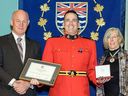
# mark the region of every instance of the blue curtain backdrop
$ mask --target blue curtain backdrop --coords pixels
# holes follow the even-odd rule
[[[25,10],[29,13],[30,19],[30,25],[27,34],[27,36],[31,38],[40,42],[42,49],[42,53],[47,38],[52,37],[61,36],[63,35],[62,28],[63,28],[62,23],[63,15],[67,10],[72,9],[76,10],[79,15],[80,19],[81,26],[80,29],[80,35],[84,37],[90,38],[96,41],[97,47],[97,55],[98,59],[102,56],[103,52],[103,44],[102,40],[105,32],[109,27],[116,27],[120,28],[123,34],[124,30],[124,24],[125,4],[125,0],[19,0],[19,9],[21,9]],[[48,90],[46,87],[42,89],[44,91],[38,91],[39,95],[40,96],[47,96]],[[95,87],[91,84],[90,88],[91,90],[91,96],[95,96]]]

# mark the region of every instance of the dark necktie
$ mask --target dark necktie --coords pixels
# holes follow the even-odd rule
[[[20,57],[23,63],[23,49],[21,41],[22,41],[22,38],[17,38],[17,45],[20,55]]]

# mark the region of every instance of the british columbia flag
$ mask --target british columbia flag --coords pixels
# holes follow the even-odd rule
[[[86,27],[88,19],[87,20],[88,14],[88,2],[56,2],[56,17],[55,15],[56,19],[56,26],[59,31],[63,34],[63,23],[64,15],[68,10],[72,10],[76,11],[78,15],[80,20],[79,19],[80,25],[80,30],[79,34],[81,34],[84,30]]]

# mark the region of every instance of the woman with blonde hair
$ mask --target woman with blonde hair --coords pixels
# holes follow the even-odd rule
[[[128,86],[127,88],[128,84],[128,51],[124,50],[123,51],[124,40],[122,35],[119,29],[117,28],[111,27],[113,28],[109,28],[105,33],[103,40],[103,42],[105,50],[104,55],[101,60],[101,63],[100,64],[106,65],[110,65],[111,76],[112,74],[113,78],[111,78],[108,82],[104,83],[104,88],[102,88],[102,95],[99,95],[97,92],[98,96],[127,96],[128,96]]]

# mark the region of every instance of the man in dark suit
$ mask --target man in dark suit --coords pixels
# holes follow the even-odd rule
[[[29,24],[29,17],[27,13],[25,11],[21,10],[16,10],[12,15],[11,23],[12,31],[10,34],[3,36],[0,37],[0,96],[36,96],[36,93],[33,87],[34,86],[31,86],[30,82],[18,79],[21,72],[28,58],[32,58],[39,59],[40,57],[40,47],[38,43],[32,40],[28,39],[25,35],[25,33]],[[22,48],[22,53],[19,51],[17,43],[18,43],[17,38],[19,38],[19,36],[22,40],[21,42]]]

